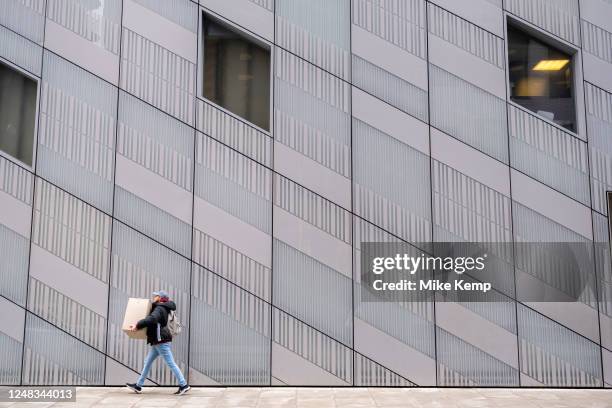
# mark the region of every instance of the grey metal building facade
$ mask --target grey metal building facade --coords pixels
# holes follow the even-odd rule
[[[612,387],[612,271],[609,246],[608,191],[612,189],[612,0],[81,0],[1,0],[0,5],[0,64],[29,79],[36,89],[35,118],[32,144],[15,148],[28,159],[0,150],[0,384],[118,385],[135,378],[143,363],[147,345],[127,338],[120,329],[128,297],[148,297],[153,290],[164,288],[176,301],[186,329],[173,343],[175,358],[192,385],[451,386],[499,386]],[[440,303],[361,302],[359,289],[360,243],[455,241],[488,242],[574,242],[592,245],[593,283],[574,303],[516,302],[517,268],[487,303]],[[262,92],[240,95],[237,103],[253,97],[259,111],[239,114],[206,97],[207,75],[204,22],[207,18],[257,45],[269,59],[269,72],[238,73],[238,81],[269,85],[269,97],[257,101]],[[530,79],[518,85],[510,81],[509,26],[519,27],[531,43],[528,53],[553,47],[570,70],[561,80]],[[570,108],[531,108],[529,104],[569,98],[534,94],[560,85],[571,90]],[[150,384],[175,384],[171,373],[159,360],[150,374]],[[1,116],[18,100],[0,97]],[[560,291],[564,285],[554,280],[536,283]],[[244,116],[249,114],[266,124],[258,126]],[[11,95],[14,80],[1,91]],[[245,61],[252,54],[236,53]]]

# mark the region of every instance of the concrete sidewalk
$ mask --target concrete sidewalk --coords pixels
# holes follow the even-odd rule
[[[422,389],[413,388],[401,389],[376,388],[194,388],[183,396],[173,396],[174,388],[145,388],[142,394],[136,394],[125,388],[99,387],[101,388],[77,388],[77,403],[32,403],[0,404],[11,408],[24,407],[154,407],[158,408],[173,407],[253,407],[310,407],[314,408],[337,407],[398,407],[409,408],[432,407],[460,407],[464,408],[479,407],[562,408],[570,407],[597,408],[612,407],[612,390],[561,390],[539,389]]]

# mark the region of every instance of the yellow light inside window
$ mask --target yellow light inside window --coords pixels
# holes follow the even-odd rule
[[[542,60],[536,64],[536,66],[532,69],[535,71],[558,71],[567,65],[570,61],[567,59],[563,59],[559,60]]]

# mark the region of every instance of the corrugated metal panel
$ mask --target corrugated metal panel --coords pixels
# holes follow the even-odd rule
[[[0,270],[5,275],[0,281],[0,294],[18,304],[24,306],[26,302],[26,294],[29,259],[29,238],[24,237],[0,223]],[[30,206],[32,205],[32,199],[34,176],[24,169],[0,156],[0,192],[8,195]]]
[[[349,0],[276,0],[276,41],[278,45],[312,62],[329,72],[346,80],[350,79],[350,5]]]
[[[612,33],[609,32],[587,21],[582,20],[583,50],[595,55],[605,61],[612,63]]]
[[[433,34],[496,66],[501,69],[505,69],[505,55],[504,40],[458,16],[451,13],[437,6],[432,3],[428,3],[428,31]]]
[[[550,320],[534,311],[519,304],[518,309],[519,339],[519,351],[521,371],[547,386],[570,387],[597,387],[602,385],[601,359],[599,347],[594,343]]]
[[[194,228],[193,247],[193,261],[205,267],[235,284],[239,287],[267,301],[270,299],[270,289],[271,269],[218,240]]]
[[[273,293],[274,305],[310,325],[329,336],[348,345],[352,345],[352,312],[351,281],[339,272],[302,252],[275,238],[273,246]]]
[[[263,335],[269,338],[270,326],[270,310],[268,304],[255,296],[240,288],[231,282],[223,278],[200,266],[194,265],[192,295],[220,312],[229,316],[246,327]],[[227,299],[232,299],[232,302],[226,302]]]
[[[555,242],[578,243],[589,244],[591,241],[572,230],[560,224],[517,202],[513,201],[513,214],[515,241],[528,243],[541,242]]]
[[[612,254],[610,250],[609,241],[610,228],[609,224],[610,222],[608,218],[598,213],[593,211],[593,224],[594,234],[595,254],[597,269],[600,279],[606,280],[612,283]],[[612,307],[610,302],[608,307]],[[610,310],[612,313],[612,308]]]
[[[418,57],[425,59],[427,54],[426,45],[426,1],[420,0],[352,0],[352,22],[356,25]]]
[[[132,193],[116,185],[115,192],[115,218],[142,232],[146,235],[171,248],[184,256],[189,257],[191,253],[191,225],[190,225]]]
[[[462,79],[430,63],[431,124],[446,133],[487,154],[505,163],[508,162],[507,122],[505,101]]]
[[[123,43],[122,47],[120,87],[127,91],[188,124],[193,125],[195,115],[194,108],[196,73],[196,66],[191,62],[124,27],[122,38]]]
[[[32,242],[38,245],[101,281],[107,282],[109,262],[111,218],[103,213],[41,179],[37,179],[34,216],[32,234]]]
[[[119,122],[117,138],[117,152],[135,162],[188,191],[192,191],[194,130],[188,126],[182,123],[125,93],[121,91],[119,105]]]
[[[600,279],[598,283],[599,287],[599,311],[610,319],[612,316],[612,284],[609,277],[606,278],[608,280]],[[605,266],[610,270],[611,266],[609,260]]]
[[[32,242],[99,280],[103,282],[108,282],[108,274],[110,255],[111,227],[111,221],[110,217],[45,181],[38,178],[37,182],[32,234]]]
[[[87,3],[77,0],[49,0],[47,7],[47,18],[62,26],[94,44],[107,50],[116,55],[119,55],[120,41],[120,34],[121,14],[122,0],[107,0],[102,3],[98,3],[97,7],[92,7],[92,3]]]
[[[26,305],[27,278],[28,274],[30,244],[29,240],[1,224],[0,225],[0,269],[3,277],[0,281],[0,295],[22,306]]]
[[[515,241],[528,243],[541,242],[556,242],[579,243],[589,244],[591,241],[572,230],[562,225],[513,200],[513,214]]]
[[[436,160],[432,160],[433,209],[434,213],[434,242],[478,242],[480,250],[489,254],[488,265],[494,265],[495,273],[489,272],[485,279],[492,284],[495,289],[511,296],[515,294],[512,246],[506,244],[512,244],[512,226],[510,198]],[[510,326],[507,315],[503,314],[504,308],[499,309],[490,302],[484,317],[490,319],[502,327]],[[482,279],[478,274],[472,274],[474,278]],[[487,294],[494,298],[494,293]]]
[[[422,89],[363,59],[353,54],[353,61],[352,68],[354,85],[407,113],[425,122],[428,122],[428,98],[427,91]]]
[[[221,384],[236,385],[268,385],[270,380],[270,305],[202,267],[194,267],[193,296],[192,306],[197,319],[193,319],[193,336],[198,340],[192,344],[190,366]]]
[[[38,76],[41,76],[42,52],[42,47],[5,28],[0,25],[0,56]]]
[[[130,228],[115,221],[113,229],[113,239],[115,243],[112,254],[113,258],[111,282],[111,286],[122,290],[133,295],[148,298],[154,290],[163,289],[167,291],[180,308],[182,315],[186,313],[188,306],[190,264],[189,260],[163,247],[158,243]]]
[[[577,0],[505,0],[505,6],[506,10],[576,45],[580,45],[579,7]]]
[[[459,239],[468,242],[492,242],[496,243],[512,241],[512,227],[510,198],[475,180],[470,178],[449,166],[433,159],[432,187],[434,192],[434,216],[435,224]],[[511,253],[503,257],[507,259],[513,258]],[[444,238],[435,240],[445,242]]]
[[[559,128],[520,108],[509,104],[508,108],[511,162],[513,167],[538,180],[562,192],[586,205],[590,204],[587,146],[583,141]]]
[[[401,294],[396,300],[389,294],[379,302],[372,299],[362,300],[362,287],[358,281],[354,281],[354,317],[363,320],[373,327],[431,358],[435,357],[434,329],[433,320],[434,316],[433,303],[424,299],[422,293],[416,293],[412,297]],[[354,276],[360,276],[363,272],[361,265],[361,243],[366,242],[400,242],[400,240],[376,225],[355,216],[354,221],[355,241],[354,260]],[[413,256],[420,256],[423,250],[413,247]]]
[[[98,77],[89,73],[85,70],[50,52],[45,52],[44,57],[44,61],[43,84],[47,84],[50,87],[68,95],[88,106],[94,107],[106,116],[110,116],[113,120],[116,113],[116,109],[117,89]],[[92,133],[98,129],[87,129]],[[114,121],[107,126],[114,127]],[[105,135],[107,138],[114,139],[111,136]],[[82,116],[76,118],[83,120]]]
[[[41,45],[44,37],[45,7],[46,0],[4,0],[0,2],[0,24]]]
[[[23,347],[21,343],[9,336],[3,333],[0,333],[0,355],[3,356],[3,360],[0,364],[0,383],[7,385],[20,385],[21,379],[22,351]]]
[[[350,85],[343,81],[294,56],[277,48],[276,59],[275,92],[275,140],[297,151],[347,178],[350,174]]]
[[[510,387],[518,386],[519,382],[518,370],[496,359],[488,354],[448,332],[438,327],[437,334],[438,386],[477,386]]]
[[[351,349],[300,321],[274,306],[273,310],[272,339],[273,341],[344,381],[348,384],[352,384],[352,351]]]
[[[272,167],[272,147],[273,139],[266,134],[209,103],[200,99],[196,99],[197,109],[196,128],[200,131],[245,155],[262,164],[268,167]]]
[[[551,220],[529,208],[514,202],[513,211],[515,242],[524,244],[515,246],[515,262],[516,268],[539,279],[542,283],[568,295],[593,308],[597,308],[595,280],[595,262],[592,251],[592,242],[566,227]],[[524,245],[535,242],[546,243],[557,242],[559,248],[567,248],[569,262],[559,257],[559,250],[551,250],[544,246]],[[579,271],[569,263],[573,262],[581,267]],[[523,295],[517,292],[517,298],[521,301]]]
[[[28,309],[38,316],[46,321],[51,323],[100,351],[104,353],[106,340],[106,319],[102,316],[88,309],[74,300],[49,286],[33,278],[30,278],[28,297]]]
[[[435,356],[433,316],[433,302],[425,300],[419,292],[412,299],[405,295],[400,295],[397,300],[388,294],[382,302],[376,302],[371,299],[362,302],[362,288],[359,282],[354,281],[354,316],[392,337],[432,358]],[[400,242],[397,238],[373,224],[355,216],[354,221],[355,241],[354,248],[354,276],[360,276],[363,272],[361,265],[361,243],[366,242]],[[422,253],[421,249],[413,248],[413,256],[418,256]]]
[[[13,163],[4,157],[0,157],[0,190],[28,205],[32,204],[33,199],[32,195],[33,191],[34,175],[23,168]]]
[[[131,0],[147,8],[173,22],[194,33],[197,33],[198,13],[197,15],[198,8],[196,4],[189,0]]]
[[[408,387],[415,386],[415,384],[406,379],[372,360],[358,353],[354,352],[354,370],[355,374],[354,383],[355,386],[372,387]]]
[[[42,176],[96,207],[110,213],[112,209],[112,191],[113,185],[117,90],[109,84],[51,53],[45,53],[42,93],[38,139],[37,170]]]
[[[589,139],[593,208],[603,214],[608,214],[606,191],[612,191],[612,94],[585,82],[585,101],[587,113],[587,123],[589,135]]]
[[[346,210],[284,177],[275,173],[274,180],[274,204],[290,213],[336,238],[350,245],[351,243],[351,236],[350,213]]]
[[[196,175],[195,194],[219,208],[237,217],[270,235],[272,230],[271,209],[272,172],[263,166],[230,149],[211,138],[198,133],[196,151]]]
[[[275,3],[274,5],[274,0],[247,0],[258,5],[270,11],[274,11]]]
[[[353,124],[354,196],[354,209],[355,213],[410,242],[427,242],[431,240],[431,203],[429,157],[355,118]]]
[[[433,303],[418,299],[412,302],[391,301],[387,299],[379,301],[362,301],[362,287],[355,285],[355,317],[365,321],[370,325],[396,339],[407,346],[416,350],[431,358],[435,358],[434,325],[432,320],[433,310]]]
[[[28,313],[26,320],[26,334],[23,370],[23,384],[50,385],[104,385],[104,355],[93,348],[54,327],[40,318]]]
[[[612,94],[587,82],[585,83],[586,97],[586,104],[587,114],[594,116],[606,122],[612,123]]]
[[[593,211],[594,246],[595,250],[595,263],[598,276],[599,302],[599,311],[612,319],[612,255],[610,249],[609,235],[610,222],[606,217]]]
[[[387,295],[384,302],[361,302],[361,288],[356,280],[354,284],[355,306],[355,315],[381,330],[394,336],[407,344],[418,344],[421,350],[433,350],[428,347],[433,345],[433,332],[426,334],[422,334],[422,339],[410,332],[411,322],[419,326],[422,322],[412,321],[414,317],[423,320],[433,320],[433,304],[426,297],[419,293],[412,297],[401,294],[395,297]],[[376,242],[399,243],[403,241],[376,225],[356,216],[353,216],[354,233],[355,231],[353,258],[353,271],[361,271],[361,256],[362,242]],[[409,245],[408,253],[419,256],[427,249]],[[375,316],[385,316],[389,312],[389,319],[380,319]],[[388,304],[383,306],[380,304]]]
[[[501,292],[491,291],[481,298],[485,301],[477,302],[469,301],[458,302],[464,307],[511,333],[516,334],[516,324],[515,301]],[[510,270],[508,273],[510,279],[514,280],[514,271]],[[512,296],[515,297],[515,292]]]

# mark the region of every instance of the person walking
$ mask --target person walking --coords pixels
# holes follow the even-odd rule
[[[141,393],[143,385],[153,363],[158,356],[162,357],[177,379],[179,384],[179,389],[173,394],[181,395],[187,392],[190,388],[185,379],[180,369],[175,362],[172,353],[170,344],[172,340],[172,335],[167,326],[170,312],[176,310],[176,304],[170,300],[168,294],[163,290],[153,292],[152,307],[150,314],[145,318],[130,326],[130,330],[136,331],[141,329],[146,328],[147,342],[151,347],[145,361],[142,372],[136,383],[126,383],[126,386],[137,393]]]

